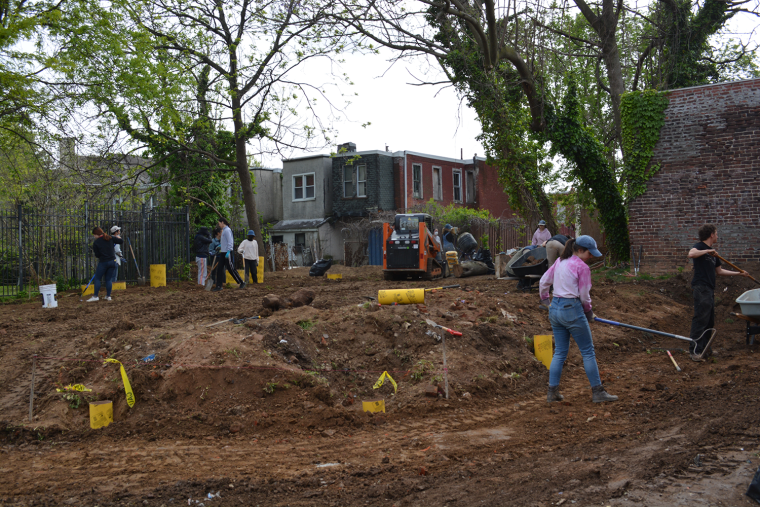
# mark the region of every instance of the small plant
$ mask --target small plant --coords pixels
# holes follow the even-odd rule
[[[211,386],[204,387],[201,391],[200,399],[205,401],[205,397],[210,387]]]
[[[179,281],[187,281],[191,279],[191,270],[194,263],[187,262],[183,257],[177,257],[174,261],[174,265],[171,270],[172,273],[177,276]]]
[[[229,349],[224,352],[227,354],[229,354],[234,356],[239,359],[240,357],[240,353],[235,349]]]
[[[412,380],[419,381],[423,379],[424,375],[428,372],[433,370],[433,363],[428,360],[421,360],[413,367],[411,375]]]
[[[295,323],[305,331],[307,331],[313,328],[315,324],[310,320],[303,320]]]
[[[73,409],[78,409],[82,403],[82,399],[78,393],[74,392],[67,392],[62,395],[63,399],[69,402],[69,407]]]
[[[273,394],[275,391],[278,385],[277,383],[269,382],[263,387],[263,391],[267,394]]]

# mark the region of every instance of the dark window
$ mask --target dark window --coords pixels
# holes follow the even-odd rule
[[[296,233],[295,236],[295,242],[296,246],[305,246],[306,242],[305,235],[305,233]]]
[[[413,175],[413,196],[416,198],[422,198],[422,166],[419,164],[414,164],[412,169]]]
[[[456,202],[462,202],[462,178],[461,171],[455,170],[453,173],[453,200]]]

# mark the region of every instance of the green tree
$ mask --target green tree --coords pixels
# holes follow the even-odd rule
[[[164,144],[164,158],[155,161],[157,167],[181,151],[201,155],[209,161],[208,167],[198,167],[194,173],[228,171],[235,173],[242,192],[248,223],[262,239],[248,159],[249,141],[271,141],[274,150],[290,147],[312,147],[328,141],[330,132],[316,114],[302,120],[297,109],[299,101],[313,114],[315,101],[324,98],[324,86],[292,80],[292,71],[307,61],[320,57],[330,58],[350,47],[346,34],[327,23],[327,11],[332,5],[314,1],[292,0],[249,1],[223,0],[147,0],[137,3],[126,0],[115,0],[107,9],[86,0],[73,1],[66,17],[69,24],[57,31],[70,62],[68,69],[69,80],[81,84],[87,100],[99,107],[134,139],[148,146],[152,143]],[[198,129],[187,128],[201,115],[195,94],[203,70],[208,68],[208,117],[216,124],[215,133],[231,128],[232,151],[212,149],[221,146],[222,139],[206,142],[197,137]]]

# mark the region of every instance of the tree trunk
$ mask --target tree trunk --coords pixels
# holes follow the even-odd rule
[[[235,138],[235,153],[236,169],[238,174],[243,195],[243,200],[249,227],[255,232],[260,256],[264,256],[264,246],[259,219],[256,207],[255,196],[253,191],[252,180],[248,166],[246,146],[247,141],[244,132],[245,126],[242,120],[240,99],[236,98],[240,96],[237,89],[232,101],[233,118]]]

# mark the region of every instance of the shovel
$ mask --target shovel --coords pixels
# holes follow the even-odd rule
[[[207,291],[211,291],[214,285],[213,281],[211,277],[217,265],[217,260],[215,255],[215,257],[214,262],[210,271],[206,278],[205,283],[204,289]]]
[[[683,340],[696,343],[698,341],[684,336],[673,334],[631,325],[621,323],[614,321],[594,317],[595,321],[603,323],[632,329],[659,335]],[[717,332],[713,327],[704,331],[700,337],[699,340],[707,333],[711,333],[710,338],[703,350],[699,355],[693,353],[693,357],[700,359],[704,359]]]
[[[437,290],[452,288],[458,288],[461,286],[458,284],[456,285],[451,285],[439,287],[429,288],[430,289],[425,289],[426,292],[430,291]]]
[[[249,320],[253,320],[260,319],[260,316],[251,316],[253,317],[233,318],[224,320],[216,323],[210,324],[206,326],[207,328],[212,327],[223,324],[228,322],[232,322],[234,324],[241,324]]]
[[[737,266],[728,261],[717,253],[716,251],[714,254],[715,258],[716,257],[727,264],[728,265],[737,270],[741,272],[741,271],[745,271],[743,270]],[[747,276],[749,278],[755,282],[755,283],[760,284],[760,282],[751,276]]]
[[[127,238],[130,250],[132,254],[135,265],[137,270],[138,276],[138,286],[145,286],[147,282],[145,278],[141,274],[136,259],[134,252],[132,248],[131,241]]]

